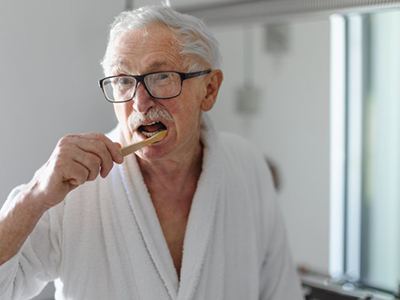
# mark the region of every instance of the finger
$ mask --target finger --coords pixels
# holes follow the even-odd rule
[[[77,155],[74,158],[75,161],[79,163],[86,168],[89,172],[87,179],[89,181],[96,179],[99,174],[102,161],[101,160],[98,156],[92,153],[83,151],[80,148]]]
[[[123,161],[123,157],[121,153],[120,152],[121,145],[118,143],[111,141],[108,137],[103,134],[100,134],[97,133],[93,134],[95,139],[98,139],[104,142],[108,150],[111,154],[113,161],[117,163],[122,163]]]
[[[81,164],[77,162],[74,161],[69,164],[68,163],[68,168],[65,169],[64,177],[64,181],[69,183],[74,187],[81,185],[86,182],[89,175],[89,170]]]
[[[100,173],[102,177],[104,177],[109,173],[113,166],[113,160],[111,154],[105,144],[105,143],[97,139],[93,139],[89,138],[85,137],[87,138],[81,138],[77,139],[76,144],[82,151],[91,153],[96,155],[100,158],[101,162],[101,168]]]

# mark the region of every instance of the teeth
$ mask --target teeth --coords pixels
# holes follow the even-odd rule
[[[142,134],[147,137],[150,137],[156,134],[157,132],[158,134],[158,131],[154,132],[149,132],[143,131]]]

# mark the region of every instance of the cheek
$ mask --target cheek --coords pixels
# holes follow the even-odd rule
[[[191,104],[193,105],[184,105],[180,107],[180,109],[175,112],[175,123],[179,134],[187,135],[187,134],[191,135],[194,131],[197,131],[200,126],[200,115],[201,113],[199,107],[193,103]]]
[[[183,118],[189,118],[187,119],[193,118],[199,114],[201,110],[202,94],[200,89],[199,86],[193,85],[188,85],[182,94],[182,98],[180,99],[179,100],[179,107],[177,107],[177,111],[178,110],[183,114]]]
[[[124,124],[128,118],[132,111],[132,105],[128,104],[129,103],[125,103],[123,104],[114,104],[114,108],[115,114],[119,123]]]

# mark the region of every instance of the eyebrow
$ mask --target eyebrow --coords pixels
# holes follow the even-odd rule
[[[124,63],[121,59],[118,59],[111,64],[111,68],[112,72],[120,73],[124,73],[129,74],[129,70],[127,69],[125,64]]]
[[[118,73],[129,74],[131,73],[129,69],[126,65],[123,60],[118,60],[112,64],[111,67],[112,71]],[[146,72],[144,73],[155,71],[157,71],[163,67],[167,66],[168,64],[167,62],[163,61],[154,61],[146,68]]]
[[[152,71],[152,70],[156,70],[167,65],[169,65],[164,61],[156,61],[152,63],[148,66],[148,69]]]

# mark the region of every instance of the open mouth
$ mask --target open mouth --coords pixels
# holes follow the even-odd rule
[[[146,137],[150,137],[156,134],[161,131],[165,130],[168,128],[160,121],[156,121],[145,125],[142,125],[137,128],[137,131],[142,134]]]

